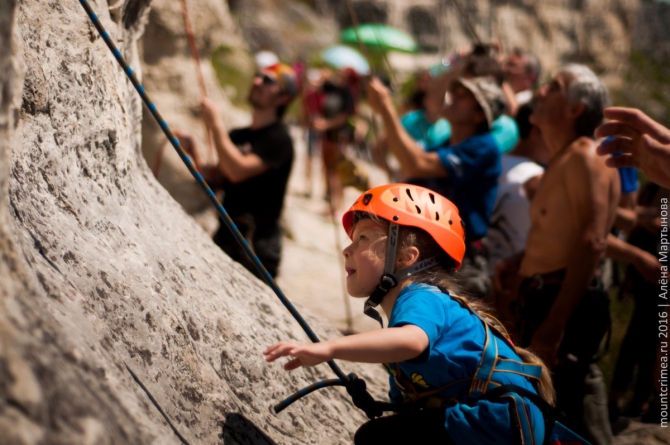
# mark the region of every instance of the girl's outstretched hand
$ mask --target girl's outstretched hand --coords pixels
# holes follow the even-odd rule
[[[333,352],[331,347],[325,342],[309,344],[294,343],[284,342],[280,342],[268,348],[263,353],[266,357],[266,362],[272,362],[281,357],[289,356],[293,358],[284,365],[284,369],[288,371],[295,369],[302,366],[314,366],[333,359]]]

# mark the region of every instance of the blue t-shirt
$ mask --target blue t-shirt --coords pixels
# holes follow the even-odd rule
[[[393,307],[389,322],[389,328],[398,327],[409,324],[421,328],[429,338],[428,354],[422,354],[420,364],[417,359],[398,363],[402,375],[410,378],[415,388],[420,392],[437,389],[456,381],[473,377],[481,359],[486,337],[484,325],[479,318],[436,287],[420,284],[413,284],[402,289]],[[510,413],[511,398],[503,397],[488,401],[479,401],[471,406],[462,403],[446,406],[445,427],[455,443],[497,444],[514,443],[518,433]],[[543,416],[537,407],[524,398],[536,443],[542,443],[544,435]],[[514,373],[495,373],[494,382],[501,384],[513,384],[535,392],[528,378]],[[394,376],[397,372],[395,364],[385,365],[390,374],[390,398],[393,403],[402,402],[403,396],[394,383]],[[506,342],[498,340],[498,358],[521,361],[517,355]]]
[[[473,136],[458,144],[438,149],[437,153],[448,174],[446,181],[451,188],[445,197],[452,200],[459,210],[460,215],[465,225],[466,239],[469,243],[485,236],[488,229],[489,220],[494,207],[498,184],[498,178],[501,172],[501,156],[490,133]]]
[[[410,136],[426,151],[431,151],[445,144],[451,136],[451,128],[449,122],[442,118],[438,119],[435,123],[431,124],[427,119],[423,110],[417,110],[405,114],[401,119],[401,123]]]

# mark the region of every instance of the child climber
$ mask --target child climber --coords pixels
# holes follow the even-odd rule
[[[403,404],[407,409],[398,414],[371,420],[357,430],[354,440],[355,444],[542,444],[545,440],[545,420],[539,407],[528,399],[538,394],[549,403],[553,403],[554,395],[548,371],[533,354],[512,345],[500,323],[483,311],[483,304],[456,295],[452,277],[460,265],[465,252],[464,229],[457,208],[447,199],[425,188],[402,184],[391,184],[374,188],[363,194],[343,216],[343,227],[353,242],[343,250],[347,275],[347,291],[354,297],[370,297],[366,303],[366,313],[382,322],[374,307],[380,305],[389,320],[387,328],[311,344],[280,342],[264,351],[268,363],[285,356],[291,357],[283,369],[292,370],[302,366],[313,366],[335,359],[384,364],[390,375],[390,398],[393,403]],[[485,397],[486,393],[504,385],[497,397]]]

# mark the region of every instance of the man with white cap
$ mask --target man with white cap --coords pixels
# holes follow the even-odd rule
[[[450,122],[452,129],[451,137],[446,146],[427,153],[406,132],[399,121],[388,91],[378,80],[371,81],[368,90],[368,99],[371,106],[383,119],[390,149],[399,161],[402,174],[406,181],[419,184],[432,189],[453,201],[460,210],[466,233],[466,255],[458,275],[464,288],[473,295],[484,297],[490,292],[490,281],[486,272],[487,264],[481,240],[487,231],[490,216],[494,205],[500,168],[500,154],[495,141],[490,134],[491,125],[503,112],[506,105],[502,91],[493,79],[486,77],[459,78],[452,83],[442,114]]]

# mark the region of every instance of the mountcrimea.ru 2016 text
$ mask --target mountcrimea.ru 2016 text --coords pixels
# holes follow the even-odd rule
[[[670,235],[668,227],[668,199],[664,197],[661,201],[661,233],[659,246],[659,261],[661,264],[661,278],[659,282],[658,306],[659,310],[658,314],[659,356],[658,366],[660,366],[658,384],[661,407],[661,427],[667,427],[668,409],[668,337],[669,333],[668,325],[668,321],[670,309],[670,304],[668,300],[668,285],[669,281],[668,272],[668,255],[670,252]]]

